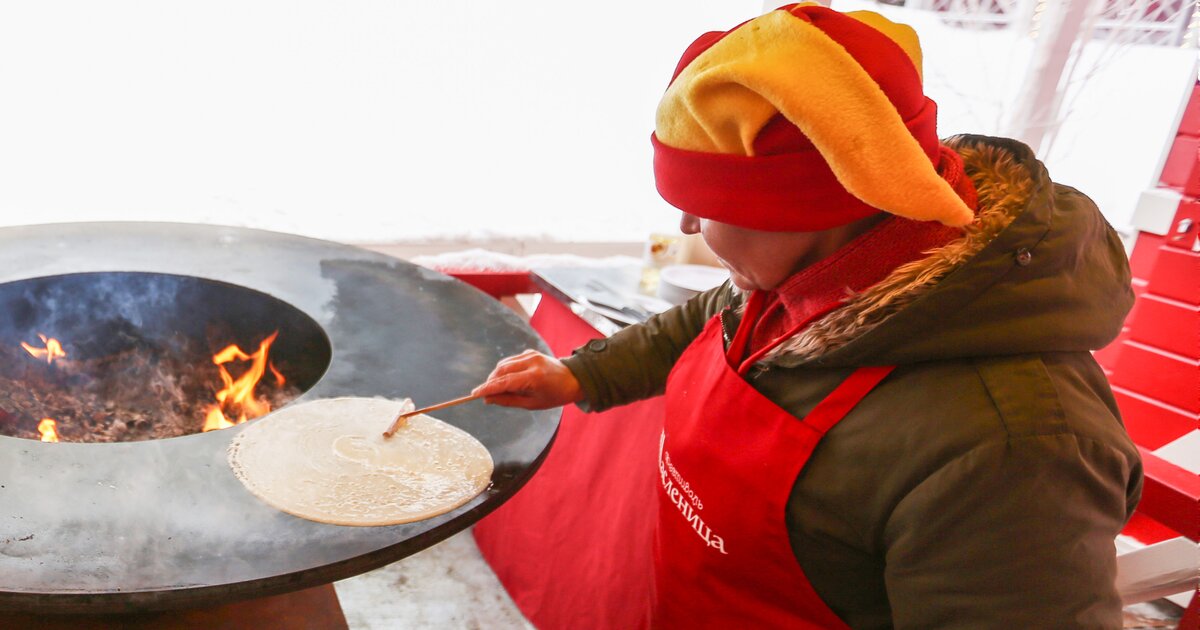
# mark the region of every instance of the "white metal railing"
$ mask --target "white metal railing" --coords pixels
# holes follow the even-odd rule
[[[1093,32],[1095,38],[1117,38],[1129,43],[1136,43],[1175,46],[1184,45],[1189,26],[1196,9],[1196,0],[1103,0]]]
[[[1117,40],[1122,43],[1196,47],[1200,39],[1197,35],[1200,0],[1094,0],[1098,5],[1092,9],[1092,38]],[[947,23],[966,28],[988,29],[1007,28],[1019,29],[1033,34],[1038,30],[1039,20],[1053,0],[908,0],[902,4],[911,8],[939,13]]]
[[[1003,28],[1028,22],[1034,2],[1027,0],[909,0],[904,6],[916,9],[942,13],[946,22],[967,28]]]

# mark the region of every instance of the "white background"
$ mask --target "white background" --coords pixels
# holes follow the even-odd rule
[[[0,5],[0,225],[72,221],[139,220],[198,222],[257,227],[350,242],[408,241],[440,237],[509,236],[563,240],[643,240],[649,231],[673,228],[676,214],[653,191],[649,138],[656,104],[683,48],[704,30],[724,30],[761,12],[761,1],[548,2],[470,3],[264,1],[160,2],[70,0]],[[1095,196],[1115,224],[1126,224],[1139,191],[1151,184],[1190,75],[1194,52],[1128,49],[1089,82],[1049,159],[1053,175]],[[1006,34],[957,31],[902,11],[899,19],[915,23],[926,46],[926,89],[941,104],[941,132],[1001,133],[1004,102],[1023,76],[1029,47]]]

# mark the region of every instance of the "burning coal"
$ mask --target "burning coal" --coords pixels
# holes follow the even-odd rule
[[[113,334],[125,338],[118,351],[95,357],[68,357],[67,347],[57,339],[39,334],[43,348],[22,342],[10,349],[0,348],[0,433],[50,442],[64,441],[129,441],[170,437],[229,427],[269,412],[300,394],[268,357],[278,331],[261,340],[253,353],[231,343],[204,360],[186,359],[205,355],[188,348],[196,344],[175,338],[170,344],[152,344],[136,337],[136,331],[119,329]],[[259,387],[268,371],[272,375],[266,387]],[[19,347],[24,353],[7,356]]]
[[[112,442],[171,438],[244,422],[286,404],[319,379],[330,358],[329,344],[315,321],[289,304],[250,288],[188,276],[133,272],[61,274],[0,284],[0,403],[0,434],[38,440],[44,432],[37,429],[45,418],[55,421],[55,435],[63,442]]]

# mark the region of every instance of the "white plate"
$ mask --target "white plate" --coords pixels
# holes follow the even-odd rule
[[[702,292],[718,286],[730,277],[728,270],[720,267],[701,265],[684,264],[667,266],[662,269],[660,275],[660,282],[667,283],[679,288],[698,292]]]
[[[670,265],[661,269],[657,293],[659,297],[676,304],[681,304],[697,294],[720,285],[730,276],[727,269],[703,265],[692,265]]]

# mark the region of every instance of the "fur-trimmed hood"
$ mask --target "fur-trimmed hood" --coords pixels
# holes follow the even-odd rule
[[[927,257],[899,267],[883,281],[847,299],[846,303],[780,346],[763,360],[762,366],[846,366],[907,363],[937,359],[1099,349],[1114,339],[1133,300],[1127,257],[1119,239],[1090,199],[1074,189],[1054,183],[1026,145],[1011,140],[978,136],[957,136],[944,142],[963,156],[966,170],[978,190],[979,219],[967,228],[962,237],[930,252]]]

